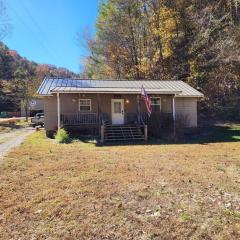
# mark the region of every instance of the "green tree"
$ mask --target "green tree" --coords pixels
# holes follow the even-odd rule
[[[14,73],[14,79],[11,85],[11,92],[13,92],[15,96],[15,101],[22,102],[23,106],[25,110],[26,117],[26,121],[28,120],[29,110],[29,103],[31,98],[36,94],[36,90],[38,85],[38,83],[37,79],[35,75],[35,70],[36,66],[28,63],[29,62],[25,61],[18,67]]]

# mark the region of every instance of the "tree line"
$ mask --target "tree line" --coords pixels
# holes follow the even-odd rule
[[[49,76],[56,77],[60,76],[65,77],[75,77],[76,75],[68,70],[64,68],[58,68],[54,66],[46,64],[38,64],[20,56],[16,51],[10,49],[4,44],[0,41],[0,111],[15,111],[19,110],[21,101],[26,110],[27,110],[30,98],[36,97],[36,91],[45,76]]]
[[[240,0],[133,0],[105,0],[100,3],[96,27],[96,36],[86,39],[90,54],[85,60],[85,76],[91,78],[136,79],[175,80],[183,80],[204,93],[205,97],[200,106],[205,116],[234,119],[240,119]]]
[[[46,75],[54,77],[54,76],[71,77],[76,77],[77,75],[70,71],[64,68],[58,68],[52,65],[46,64],[38,64],[20,56],[17,52],[8,48],[3,42],[4,38],[13,30],[12,26],[7,14],[7,10],[4,1],[0,0],[0,112],[5,111],[17,111],[20,109],[20,105],[22,103],[27,112],[29,101],[30,99],[36,96],[36,91],[40,84],[43,79]]]

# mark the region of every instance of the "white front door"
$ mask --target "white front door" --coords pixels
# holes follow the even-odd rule
[[[124,124],[124,99],[112,99],[112,103],[111,106],[112,104],[111,110],[112,108],[112,124]]]

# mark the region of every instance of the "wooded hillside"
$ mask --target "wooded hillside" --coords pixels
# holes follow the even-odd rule
[[[71,77],[76,75],[65,68],[57,68],[53,66],[45,64],[38,64],[34,62],[29,61],[25,58],[21,57],[16,51],[10,49],[0,41],[0,111],[16,111],[20,106],[20,100],[28,102],[28,99],[34,96],[36,91],[45,75],[52,76],[62,76]]]
[[[97,22],[97,30],[96,37],[88,40],[89,49],[91,53],[85,63],[85,75],[91,78],[143,79],[151,79],[170,80],[179,79],[185,81],[205,94],[205,99],[201,104],[202,112],[207,116],[231,119],[240,119],[240,113],[239,109],[240,103],[240,0],[158,0],[105,0],[100,4]]]

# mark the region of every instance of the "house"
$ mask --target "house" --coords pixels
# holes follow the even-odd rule
[[[32,98],[28,101],[27,108],[27,113],[26,112],[25,105],[23,101],[21,101],[21,117],[26,117],[26,114],[28,117],[32,117],[37,113],[42,113],[43,111],[43,100],[38,98]]]
[[[144,87],[150,98],[153,111],[155,118],[151,121],[158,122],[158,113],[168,117],[169,121],[175,121],[178,116],[184,115],[188,117],[187,127],[197,127],[197,103],[199,99],[203,97],[203,94],[182,81],[122,80],[95,80],[46,77],[42,83],[38,90],[38,95],[43,97],[45,117],[45,128],[48,136],[54,133],[53,132],[62,127],[72,129],[78,129],[81,131],[86,131],[86,129],[98,129],[102,140],[114,140],[147,139],[148,127],[149,119],[144,101],[141,97],[141,88]]]

